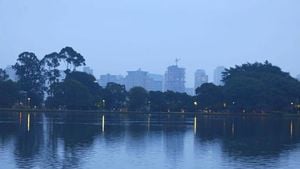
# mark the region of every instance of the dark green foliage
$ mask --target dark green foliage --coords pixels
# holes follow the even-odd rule
[[[101,90],[102,89],[95,81],[96,79],[91,75],[87,74],[83,72],[72,72],[67,75],[67,76],[64,82],[58,83],[54,83],[52,86],[54,92],[52,98],[51,96],[47,99],[46,106],[50,108],[60,108],[60,107],[68,109],[95,109],[96,107],[96,102],[101,99],[100,98]]]
[[[83,56],[70,47],[65,47],[58,53],[55,52],[45,56],[40,62],[34,53],[24,52],[18,56],[17,63],[13,66],[19,78],[18,82],[7,81],[8,77],[2,69],[0,69],[0,107],[12,107],[16,102],[30,103],[31,107],[42,104],[44,91],[47,91],[49,95],[45,103],[47,108],[80,109],[97,109],[118,111],[127,109],[131,111],[150,111],[165,112],[169,111],[176,112],[182,111],[209,110],[217,112],[270,112],[274,111],[293,112],[300,107],[300,82],[293,78],[287,73],[282,71],[279,67],[274,66],[268,62],[263,63],[245,64],[228,69],[224,72],[223,77],[224,86],[217,86],[211,83],[207,83],[196,89],[196,97],[189,96],[185,93],[150,91],[149,93],[144,89],[140,87],[134,87],[128,93],[125,89],[125,86],[113,83],[108,83],[104,89],[98,85],[94,76],[81,72],[76,71],[76,68],[85,64],[85,60]],[[66,64],[66,77],[63,81],[59,81],[60,74],[59,69],[63,60]],[[48,84],[49,88],[45,90],[45,80]]]
[[[274,66],[266,61],[265,63],[243,64],[243,65],[228,69],[224,72],[223,76],[224,86],[216,86],[212,84],[205,84],[196,90],[198,103],[201,107],[217,111],[244,112],[264,112],[279,111],[286,112],[295,110],[296,106],[299,106],[300,90],[300,82],[293,78],[287,73],[282,71],[279,67]]]
[[[167,111],[175,112],[186,111],[193,111],[194,107],[193,106],[193,98],[185,93],[179,93],[171,91],[168,91],[164,93],[165,102],[167,107]]]
[[[216,111],[221,110],[224,103],[224,97],[222,92],[222,88],[221,86],[217,86],[211,83],[206,83],[202,85],[200,85],[202,86],[196,89],[196,93],[197,97],[196,96],[197,103],[198,108],[203,109],[207,109]]]
[[[150,91],[149,94],[149,99],[150,109],[151,111],[155,111],[159,112],[160,111],[164,111],[164,112],[168,111],[168,108],[166,102],[165,96],[163,92],[157,91]]]
[[[53,96],[48,98],[46,102],[46,106],[50,108],[55,108],[76,109],[89,109],[93,106],[92,103],[92,95],[89,93],[88,88],[79,82],[78,81],[69,79],[63,82],[59,83],[58,82],[54,88],[54,92]]]
[[[0,81],[4,81],[7,80],[8,76],[4,70],[0,68]]]
[[[126,90],[124,85],[120,85],[115,83],[108,83],[104,90],[103,94],[104,96],[102,102],[104,109],[109,110],[119,110],[125,107],[127,94]]]
[[[19,96],[18,91],[18,87],[16,83],[12,81],[8,80],[10,81],[0,81],[0,107],[3,108],[11,108],[18,100]]]
[[[271,111],[286,111],[291,109],[291,103],[295,103],[299,100],[300,96],[300,84],[297,80],[293,78],[286,72],[282,72],[280,68],[273,65],[266,61],[265,63],[244,64],[240,66],[226,70],[224,74],[224,80],[225,84],[223,89],[226,97],[226,102],[236,102],[231,107],[239,111],[243,110],[250,111],[262,112]]]
[[[59,65],[60,67],[60,62],[62,58],[61,58],[59,54],[55,52],[52,53],[47,55],[41,60],[41,64],[42,64],[44,70],[44,74],[47,79],[48,85],[51,86],[53,85],[51,84],[57,83],[59,80],[60,75],[60,71],[58,69]],[[50,87],[48,90],[48,92],[51,96],[53,92]]]
[[[147,91],[144,88],[140,87],[134,87],[129,91],[128,96],[129,100],[128,107],[130,111],[145,111],[147,109],[148,95]]]
[[[31,105],[32,104],[38,106],[42,104],[43,98],[44,85],[45,79],[43,75],[43,69],[39,60],[34,53],[28,52],[24,52],[19,55],[17,62],[13,67],[16,71],[17,76],[18,74],[19,80],[18,82],[20,86],[20,89],[26,92],[27,92],[28,96],[26,97],[30,98],[32,97]]]
[[[73,71],[75,71],[77,67],[86,65],[85,64],[85,60],[83,56],[79,53],[75,51],[72,47],[64,47],[59,53],[61,59],[65,60],[66,64],[67,64],[67,68],[65,72],[68,73],[72,70]]]

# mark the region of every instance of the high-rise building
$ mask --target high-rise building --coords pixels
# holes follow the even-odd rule
[[[148,76],[148,72],[144,71],[143,71],[140,69],[139,69],[135,71],[127,71],[127,76],[125,78],[125,85],[127,90],[129,90],[134,87],[143,87],[145,90],[147,86],[146,83],[147,85]]]
[[[185,69],[183,68],[178,67],[178,65],[173,65],[168,67],[166,73],[165,71],[164,87],[164,91],[171,90],[169,91],[180,92],[182,93],[185,92]]]
[[[88,67],[83,67],[83,72],[87,73],[88,74],[93,75],[93,69],[91,69],[91,68],[87,66]]]
[[[149,91],[162,91],[163,89],[163,76],[158,74],[150,74],[149,72],[148,77],[146,85],[146,89]]]
[[[219,66],[215,69],[214,74],[214,84],[219,86],[220,85],[224,85],[224,83],[222,81],[223,77],[222,73],[225,71],[225,67],[221,66]]]
[[[16,72],[13,68],[12,66],[7,66],[5,69],[6,74],[7,74],[9,79],[16,82],[16,80],[17,82],[19,78],[18,77],[16,74]]]
[[[103,87],[106,87],[107,83],[115,83],[123,85],[124,83],[124,77],[121,75],[115,75],[108,74],[104,75],[101,75],[99,80],[98,81],[99,85]]]
[[[207,83],[208,83],[208,76],[205,71],[206,70],[198,69],[195,73],[195,82],[194,87],[196,90],[199,86],[200,88],[202,84]]]

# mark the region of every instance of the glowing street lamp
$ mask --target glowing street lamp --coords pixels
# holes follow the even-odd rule
[[[198,102],[196,101],[194,101],[195,110],[197,111]]]
[[[30,109],[30,104],[31,98],[29,97],[27,98],[28,106]]]
[[[107,102],[103,99],[102,101],[103,109],[105,109],[105,102]]]

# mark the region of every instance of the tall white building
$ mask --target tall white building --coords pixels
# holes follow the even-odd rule
[[[164,87],[164,91],[168,91],[169,90],[171,91],[184,93],[185,91],[185,69],[183,68],[178,67],[178,65],[173,65],[168,67],[166,73],[165,71]]]
[[[214,74],[214,84],[217,85],[224,85],[224,83],[222,81],[223,77],[222,73],[225,71],[225,67],[221,66],[219,66],[215,69]]]
[[[200,88],[202,84],[207,83],[208,83],[208,76],[205,71],[206,70],[199,69],[197,71],[196,69],[195,76],[195,82],[194,87],[196,90],[199,86]]]

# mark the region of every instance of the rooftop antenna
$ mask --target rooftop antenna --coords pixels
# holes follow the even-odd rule
[[[181,60],[178,58],[175,59],[176,65],[177,66],[178,66],[178,62]]]

